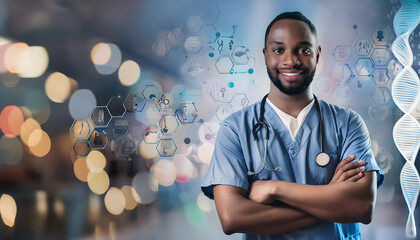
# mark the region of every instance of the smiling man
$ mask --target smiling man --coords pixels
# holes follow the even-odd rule
[[[363,120],[357,113],[325,102],[313,95],[311,85],[321,52],[315,28],[311,22],[299,12],[286,12],[276,17],[266,29],[264,54],[268,74],[271,81],[269,93],[259,102],[229,116],[221,125],[217,138],[212,160],[202,184],[202,191],[209,197],[214,199],[223,230],[227,235],[238,232],[245,233],[243,239],[362,239],[357,222],[370,223],[376,198],[376,190],[383,180],[383,175],[376,163],[371,149],[369,135]]]

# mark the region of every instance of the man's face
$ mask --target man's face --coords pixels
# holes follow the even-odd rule
[[[288,95],[293,95],[298,94],[306,90],[312,82],[315,72],[321,48],[317,46],[317,41],[315,37],[311,32],[308,25],[304,22],[291,19],[282,19],[273,24],[267,37],[266,48],[264,48],[264,54],[267,67],[267,71],[270,78],[274,85],[282,92]]]

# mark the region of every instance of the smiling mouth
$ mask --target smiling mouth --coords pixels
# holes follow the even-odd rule
[[[281,72],[281,74],[288,76],[299,76],[297,75],[301,74],[301,72],[299,73],[291,73]]]
[[[302,74],[306,71],[302,70],[289,71],[285,70],[287,71],[278,71],[278,75],[279,73],[282,77],[283,75],[283,79],[290,82],[293,82],[299,79],[304,75]]]

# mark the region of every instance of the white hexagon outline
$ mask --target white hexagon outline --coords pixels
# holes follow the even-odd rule
[[[142,93],[142,96],[139,95],[141,94],[135,93],[129,93],[124,101],[124,102],[123,104],[126,109],[127,112],[130,112],[125,105],[125,103],[126,103],[129,96],[132,95],[138,95],[136,96],[141,97],[144,95]],[[142,109],[135,112],[142,112],[144,109],[146,105],[146,102],[144,102],[144,104],[142,108],[140,108]],[[146,100],[143,98],[141,98],[145,101],[148,101]]]
[[[170,157],[174,155],[177,149],[177,147],[175,141],[171,138],[161,138],[157,144],[156,148],[158,152],[161,157]],[[170,155],[162,155],[160,151],[159,150],[159,146],[160,146],[162,141],[165,141],[168,140],[172,141],[174,148],[175,146],[174,152]]]
[[[178,119],[181,124],[192,124],[194,122],[198,115],[194,116],[195,117],[191,120],[193,121],[185,122],[180,120],[182,119],[178,116],[179,114],[179,113],[177,110],[175,113]],[[183,104],[191,104],[197,113],[198,113],[198,111],[196,107],[194,102],[183,102],[182,104],[181,102],[181,106]]]
[[[147,84],[143,90],[142,93],[143,96],[146,101],[152,101],[156,102],[158,98],[160,95],[161,93],[162,95],[162,91],[157,85]],[[149,100],[148,99],[144,94],[144,92],[145,92],[147,88],[155,88],[159,90],[158,94],[157,95],[153,101],[153,99]]]
[[[93,148],[92,147],[90,144],[90,141],[85,139],[83,140],[77,140],[73,146],[73,151],[75,152],[76,156],[81,157],[86,157],[90,152]],[[89,151],[88,151],[86,155],[79,155],[76,150],[75,147],[77,143],[79,143],[80,142],[87,142]]]
[[[183,46],[183,49],[186,55],[191,54],[198,54],[201,50],[202,49],[204,44],[203,45],[203,40],[202,40],[200,35],[190,35],[186,37],[184,42],[182,46]],[[188,39],[192,38],[193,37],[194,37],[198,39],[200,43],[200,46],[198,50],[193,52],[189,52],[185,46],[187,42]]]
[[[173,107],[176,105],[176,101],[174,95],[171,93],[161,93],[157,99],[156,102],[157,107],[159,111],[167,113],[172,112],[173,112]],[[160,107],[159,102],[162,96],[164,96],[165,95],[169,95],[171,96],[173,100],[173,104],[170,109],[166,109],[164,110]]]
[[[96,106],[92,111],[90,115],[90,118],[93,123],[95,128],[98,128],[107,127],[111,121],[112,120],[112,116],[107,106]],[[107,111],[110,117],[108,122],[106,124],[102,125],[96,125],[96,124],[92,117],[93,114],[97,108],[105,108]]]
[[[232,70],[234,66],[234,63],[229,55],[223,55],[219,57],[215,64],[215,66],[217,70],[219,73],[220,74],[229,74]],[[226,72],[221,73],[218,66],[217,66],[220,61],[223,58],[228,58],[231,64],[231,66],[229,70],[230,71],[226,73]]]
[[[156,125],[148,124],[148,126],[147,124],[142,132],[142,136],[143,140],[146,144],[156,144],[160,141],[162,137],[161,136],[161,130],[159,126],[160,125]],[[156,127],[158,131],[158,140],[155,142],[149,142],[145,141],[145,139],[144,135],[146,131],[147,127]]]
[[[158,126],[161,131],[162,134],[165,135],[173,135],[176,131],[178,129],[180,122],[179,124],[179,120],[178,120],[176,115],[172,113],[167,113],[163,114],[161,118],[160,118],[158,122]],[[172,115],[175,119],[175,120],[177,123],[177,125],[175,129],[170,133],[164,133],[163,129],[161,129],[160,124],[160,123],[166,114],[166,116],[168,115]]]
[[[332,71],[330,73],[330,77],[333,82],[334,85],[342,84],[347,83],[351,80],[354,74],[353,73],[353,72],[350,67],[348,63],[340,62],[336,62],[334,66]],[[334,76],[334,74],[333,73],[337,66],[343,66],[341,65],[347,66],[348,70],[350,71],[350,75],[348,79],[346,81],[342,82],[336,82]]]
[[[232,105],[228,102],[224,102],[220,104],[216,111],[216,116],[219,121],[223,121],[225,118],[224,119],[220,119],[219,114],[218,115],[220,108],[221,110],[222,105],[229,105],[232,111],[233,114],[233,109]]]
[[[372,74],[373,70],[375,67],[374,63],[373,63],[371,58],[369,57],[364,57],[362,58],[358,58],[358,59],[355,64],[354,67],[354,68],[359,76],[370,76]],[[369,60],[372,65],[372,67],[368,74],[369,75],[361,75],[358,70],[357,67],[356,67],[359,62],[360,61],[362,60]]]
[[[108,133],[106,132],[108,132],[107,128],[95,128],[92,132],[88,140],[90,145],[92,148],[93,149],[104,149],[108,143],[109,141]],[[93,143],[90,143],[90,140],[93,135],[93,134],[96,129],[103,129],[105,130],[101,132],[104,132],[107,138],[107,141],[105,143],[103,147],[95,147],[91,144]]]
[[[377,104],[386,104],[391,100],[391,96],[387,88],[385,87],[378,87],[372,92],[372,96],[371,94],[373,101]],[[379,103],[376,101],[375,100],[375,93],[377,93],[378,89],[384,89],[386,92],[388,96],[388,98],[386,102],[384,103]]]
[[[372,61],[375,66],[386,67],[390,61],[392,57],[391,52],[386,48],[378,48],[377,47],[373,48],[373,49],[370,57]],[[384,50],[388,52],[389,53],[389,57],[386,63],[380,65],[376,63],[373,56],[375,51],[377,50]]]
[[[108,102],[106,106],[107,106],[108,110],[111,115],[112,118],[117,118],[124,117],[124,116],[127,111],[127,110],[124,104],[125,100],[122,103],[122,107],[123,105],[124,110],[123,114],[120,116],[113,116],[110,110],[109,109],[109,105],[112,99],[114,98],[119,99],[117,98],[122,99],[121,97],[111,97]]]
[[[86,119],[82,120],[78,119],[74,119],[74,120],[70,128],[70,132],[72,133],[74,139],[83,140],[89,139],[89,138],[91,134],[91,127],[88,120]],[[89,129],[89,131],[87,137],[81,138],[76,138],[76,136],[74,134],[72,129],[74,125],[77,121],[86,121],[87,125]]]
[[[241,48],[248,49],[244,46],[235,46],[235,47],[231,54],[231,58],[234,64],[237,65],[247,65],[250,59],[250,58],[247,53],[247,51],[245,51],[246,59],[247,57],[247,62],[245,63],[239,63],[235,61],[235,59],[234,55],[236,51],[237,48]]]

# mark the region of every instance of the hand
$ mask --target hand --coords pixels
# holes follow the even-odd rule
[[[367,167],[361,166],[363,165],[363,161],[361,160],[357,161],[353,161],[355,158],[354,154],[350,156],[340,162],[337,166],[333,177],[329,184],[332,184],[340,182],[347,181],[355,182],[364,176],[363,171],[365,171]]]
[[[255,202],[265,204],[271,204],[275,200],[271,193],[272,186],[270,184],[271,181],[258,180],[250,184],[250,189],[249,187],[248,195],[249,199]]]

